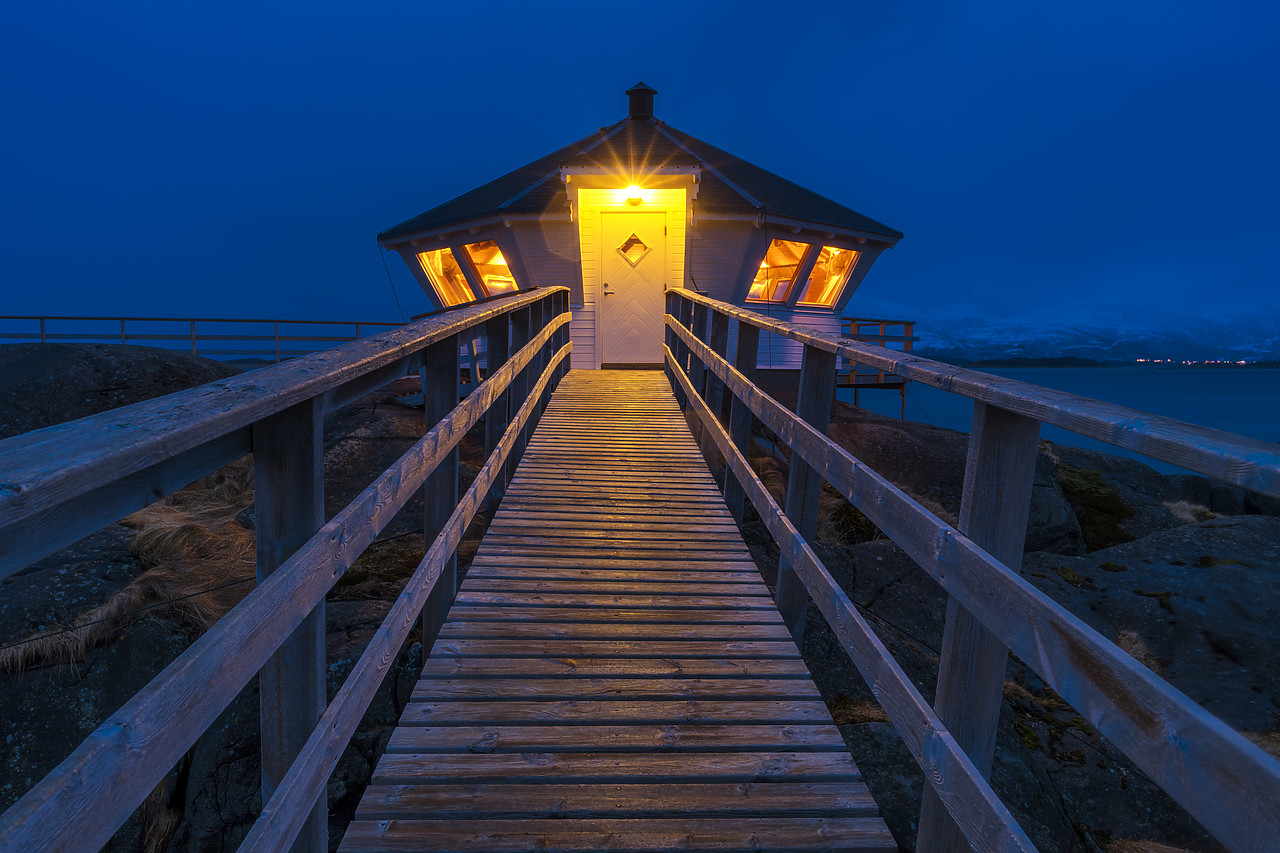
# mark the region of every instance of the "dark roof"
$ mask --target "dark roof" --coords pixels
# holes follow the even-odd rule
[[[637,175],[660,166],[700,166],[701,172],[699,191],[695,203],[695,213],[722,213],[769,214],[823,225],[878,234],[897,240],[901,232],[654,119],[624,119],[441,205],[378,234],[380,242],[420,232],[504,214],[567,212],[567,194],[559,173],[561,166],[606,166]]]

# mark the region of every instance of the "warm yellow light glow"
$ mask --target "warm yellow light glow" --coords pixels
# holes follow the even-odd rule
[[[809,245],[801,242],[774,239],[771,243],[748,293],[747,301],[762,302],[786,303],[796,271]]]
[[[859,252],[852,250],[846,250],[833,247],[823,247],[818,257],[806,286],[800,297],[798,304],[825,307],[833,307],[838,300],[846,282],[856,263]]]
[[[516,290],[517,286],[508,264],[496,242],[491,240],[466,245],[464,248],[479,277],[486,296],[491,296],[497,294]]]
[[[449,307],[473,301],[475,297],[456,258],[450,249],[442,249],[419,253],[418,258],[424,271],[432,282],[443,307]]]
[[[633,184],[627,187],[626,194],[627,192],[626,200],[628,204],[634,205],[638,205],[643,202],[642,189],[637,185]]]

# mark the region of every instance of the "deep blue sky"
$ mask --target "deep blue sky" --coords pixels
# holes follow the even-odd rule
[[[625,115],[624,90],[641,78],[658,89],[656,114],[680,128],[901,229],[907,236],[872,272],[859,295],[919,307],[962,302],[999,317],[1064,304],[1117,303],[1211,312],[1280,310],[1280,4],[1217,2],[742,3],[689,1],[674,3],[292,3],[10,3],[0,26],[1,313],[104,313],[395,319],[397,312],[374,234]],[[386,258],[407,313],[427,305],[395,255]]]

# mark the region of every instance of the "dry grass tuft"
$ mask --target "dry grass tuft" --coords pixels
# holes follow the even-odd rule
[[[255,575],[254,534],[236,522],[236,516],[253,502],[253,466],[247,457],[126,518],[121,522],[137,531],[130,550],[150,568],[101,605],[82,614],[73,622],[27,638],[27,642],[0,651],[0,672],[16,673],[31,667],[81,662],[93,648],[109,642],[144,612],[151,616],[163,616],[198,636],[254,588],[247,581]]]
[[[1185,524],[1191,524],[1221,517],[1220,514],[1216,513],[1204,506],[1183,500],[1174,502],[1164,502],[1165,508],[1181,522]]]
[[[851,698],[841,693],[829,702],[829,710],[835,723],[839,725],[854,725],[868,723],[891,722],[882,708],[873,701]]]
[[[1116,840],[1105,844],[1106,853],[1190,853],[1184,848],[1180,848],[1149,840]]]
[[[1242,735],[1265,752],[1274,757],[1280,759],[1280,731],[1268,731],[1266,732],[1241,732]]]
[[[1116,636],[1116,645],[1123,651],[1145,666],[1157,675],[1163,675],[1164,661],[1155,655],[1146,644],[1143,638],[1135,631],[1127,629],[1119,629]]]

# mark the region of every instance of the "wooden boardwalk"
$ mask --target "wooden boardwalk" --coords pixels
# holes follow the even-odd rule
[[[553,396],[458,595],[417,686],[341,845],[341,851],[829,850],[897,850],[767,591],[660,371],[574,371],[566,376]]]

